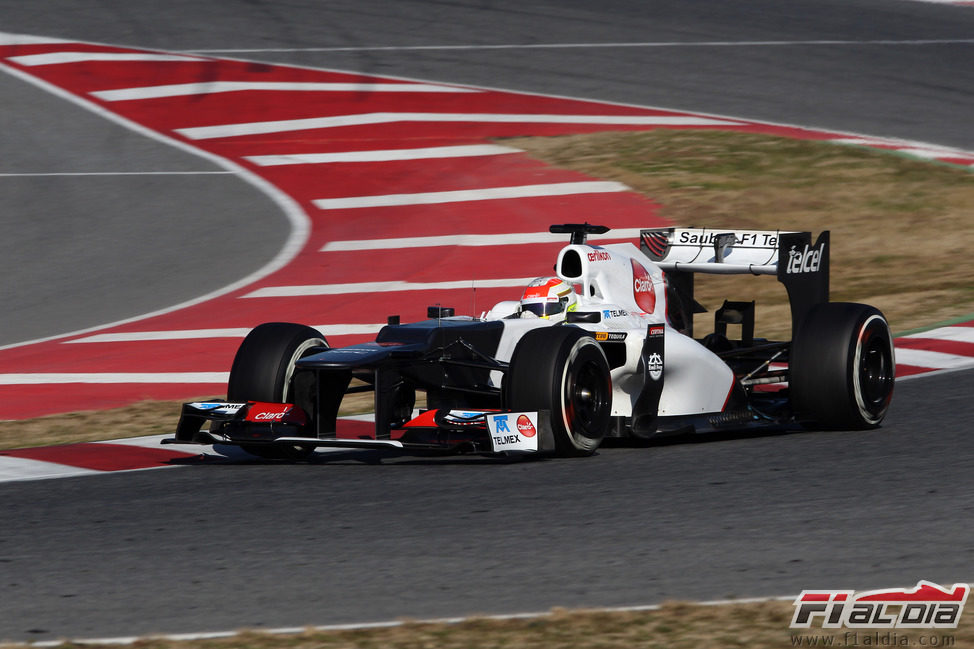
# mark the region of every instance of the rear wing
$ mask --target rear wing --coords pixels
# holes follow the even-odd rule
[[[792,337],[796,333],[807,312],[815,305],[829,300],[829,231],[823,231],[812,245],[811,232],[748,230],[734,230],[707,228],[670,228],[641,229],[640,250],[668,274],[671,283],[684,299],[693,299],[693,277],[694,273],[773,275],[786,287],[792,312]]]

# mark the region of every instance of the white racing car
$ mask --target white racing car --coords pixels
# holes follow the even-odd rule
[[[293,323],[267,323],[254,328],[239,347],[230,372],[227,400],[185,403],[173,443],[234,444],[266,458],[301,458],[319,447],[382,448],[403,452],[592,454],[605,437],[649,438],[665,434],[807,427],[857,429],[879,426],[890,404],[894,380],[894,352],[889,326],[879,309],[863,304],[829,302],[829,232],[823,232],[813,244],[809,232],[741,231],[670,228],[642,230],[639,244],[588,245],[587,235],[609,231],[603,226],[568,224],[549,228],[572,237],[556,258],[556,277],[536,279],[519,300],[499,303],[481,317],[454,316],[452,309],[430,307],[429,320],[401,325],[394,316],[372,342],[333,349],[316,329]],[[772,342],[754,336],[754,302],[728,301],[714,314],[715,329],[697,338],[692,315],[701,309],[692,296],[696,273],[773,275],[784,284],[791,304],[793,340]],[[373,392],[375,419],[374,437],[359,439],[340,435],[338,413],[346,394]],[[426,409],[415,412],[416,392],[425,393]],[[740,338],[729,336],[728,325],[739,326]]]

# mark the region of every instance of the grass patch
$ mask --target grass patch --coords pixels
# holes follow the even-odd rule
[[[974,647],[974,617],[962,618],[958,629],[934,630],[887,630],[877,631],[815,628],[799,631],[788,628],[794,609],[790,602],[771,601],[713,606],[676,602],[665,603],[658,610],[629,612],[584,611],[557,609],[545,616],[528,619],[504,620],[477,618],[453,624],[409,622],[386,628],[322,631],[310,629],[300,633],[277,635],[260,632],[246,632],[227,638],[191,641],[178,641],[155,638],[140,639],[134,646],[138,649],[500,649],[695,649],[699,647],[770,649],[798,646],[931,646]],[[60,646],[66,649],[82,646],[65,642]],[[108,645],[85,645],[90,649]],[[832,644],[821,641],[833,637]]]

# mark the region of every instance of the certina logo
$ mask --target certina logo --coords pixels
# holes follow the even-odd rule
[[[653,353],[648,357],[647,366],[651,380],[658,381],[662,375],[663,369],[663,363],[662,358],[659,353]]]
[[[970,584],[956,583],[949,589],[921,579],[914,588],[869,591],[859,593],[849,590],[824,591],[814,590],[804,590],[793,603],[796,608],[790,628],[809,628],[816,622],[823,628],[837,628],[841,627],[883,629],[910,628],[957,628],[970,588]]]
[[[527,415],[521,414],[518,418],[516,424],[518,431],[524,436],[529,438],[535,436],[537,432],[536,428]]]
[[[587,253],[588,261],[592,262],[607,261],[611,260],[611,256],[608,252],[597,250]]]
[[[633,275],[633,293],[636,304],[645,312],[650,313],[655,312],[656,302],[656,296],[651,276],[645,268],[633,259],[631,259],[631,263]]]
[[[789,258],[785,273],[791,274],[811,273],[820,271],[821,259],[825,249],[825,244],[823,243],[820,249],[811,249],[807,243],[802,251],[796,250],[796,246],[792,246],[789,250]]]

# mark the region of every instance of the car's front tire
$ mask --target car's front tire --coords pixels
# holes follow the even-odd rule
[[[286,403],[294,403],[308,411],[308,404],[301,403],[301,398],[294,393],[292,380],[296,362],[304,356],[328,347],[326,339],[316,330],[305,325],[275,322],[262,324],[254,328],[245,338],[237,350],[230,372],[227,391],[227,399],[232,402],[256,401]],[[242,446],[245,450],[260,457],[275,459],[298,459],[306,457],[314,451],[314,447],[305,446],[251,445]]]
[[[550,410],[557,454],[565,456],[593,454],[605,436],[610,423],[612,391],[609,365],[603,350],[589,333],[575,327],[545,327],[530,331],[519,341],[513,353],[508,371],[503,383],[504,401],[506,409],[518,411]]]

